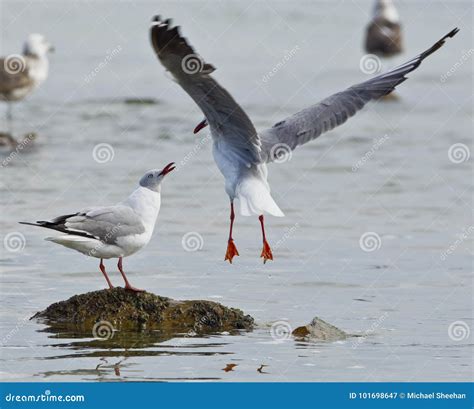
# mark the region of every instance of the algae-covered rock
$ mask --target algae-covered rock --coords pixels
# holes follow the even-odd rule
[[[292,331],[292,335],[297,338],[302,338],[311,340],[332,341],[342,340],[347,338],[351,336],[343,331],[317,317],[315,317],[310,323],[304,326],[301,326]]]
[[[254,322],[252,317],[244,314],[241,310],[227,307],[212,301],[195,300],[179,301],[146,292],[136,293],[117,287],[112,289],[102,290],[73,296],[68,300],[55,303],[43,311],[36,313],[32,318],[39,319],[54,329],[75,328],[82,332],[93,332],[98,323],[107,322],[114,331],[126,332],[151,331],[170,336],[185,333],[202,334],[238,330],[249,330],[253,328]]]

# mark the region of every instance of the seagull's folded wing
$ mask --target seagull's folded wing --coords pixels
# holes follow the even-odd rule
[[[50,221],[37,221],[36,223],[20,222],[22,224],[32,225],[51,229],[74,236],[84,237],[90,239],[96,239],[108,244],[116,244],[118,238],[131,235],[140,234],[145,233],[145,227],[142,220],[130,207],[121,204],[114,206],[88,208],[76,213],[59,216]]]
[[[144,233],[145,227],[141,219],[130,207],[122,205],[92,208],[86,210],[66,219],[64,222],[66,229],[73,232],[85,232],[105,243],[112,244],[116,243],[117,239],[120,237]]]
[[[188,43],[186,38],[182,37],[178,27],[172,27],[171,20],[163,20],[157,15],[153,20],[150,32],[152,45],[160,61],[173,76],[179,84],[191,97],[201,109],[210,125],[214,136],[221,135],[227,148],[232,151],[234,157],[246,165],[262,162],[260,155],[261,149],[260,140],[252,123],[248,116],[232,97],[210,74],[215,70],[214,66],[205,62]]]
[[[354,115],[370,101],[375,100],[393,91],[395,87],[407,79],[405,75],[417,68],[425,58],[440,48],[448,37],[452,37],[460,30],[454,29],[427,50],[409,61],[385,73],[333,95],[312,106],[301,111],[276,124],[271,128],[260,132],[263,155],[268,162],[274,161],[278,150],[272,148],[278,144],[286,144],[291,150],[299,146],[342,124],[350,117]]]
[[[17,89],[29,86],[32,84],[32,80],[28,74],[28,68],[21,61],[17,61],[9,60],[4,58],[0,58],[0,94],[7,94],[12,92]]]

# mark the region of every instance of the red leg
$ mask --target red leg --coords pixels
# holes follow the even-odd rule
[[[233,225],[235,217],[233,202],[231,201],[230,225],[230,227],[228,243],[227,249],[225,257],[225,261],[228,260],[232,265],[232,260],[234,256],[239,256],[239,254],[233,240],[232,235],[233,229]]]
[[[273,260],[273,257],[271,249],[266,239],[264,224],[264,216],[260,214],[259,219],[261,225],[263,242],[263,247],[261,255],[264,259],[264,264],[265,264],[267,260]]]
[[[103,259],[100,259],[100,263],[99,267],[105,278],[108,284],[110,289],[114,288],[106,272],[105,267],[103,263]]]
[[[122,265],[122,257],[120,257],[118,263],[118,268],[125,282],[125,289],[136,292],[143,292],[144,290],[136,288],[130,285],[130,284],[123,270]]]

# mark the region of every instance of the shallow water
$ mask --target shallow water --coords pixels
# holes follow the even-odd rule
[[[258,128],[264,128],[294,112],[367,77],[360,69],[362,34],[372,2],[307,2],[297,6],[289,2],[193,2],[176,4],[149,2],[27,2],[2,0],[0,55],[18,52],[28,29],[44,33],[56,46],[47,83],[26,101],[15,104],[15,134],[37,131],[38,139],[17,155],[3,149],[0,191],[2,241],[10,233],[21,232],[19,252],[1,246],[2,348],[0,368],[4,380],[66,381],[97,380],[352,381],[459,381],[472,379],[472,335],[462,335],[472,328],[472,158],[459,164],[449,160],[448,151],[455,142],[472,146],[472,11],[469,2],[402,2],[399,7],[405,28],[406,48],[404,55],[382,63],[386,69],[420,52],[457,25],[462,31],[429,59],[399,88],[397,101],[372,104],[345,125],[294,152],[289,162],[269,166],[272,193],[287,217],[267,219],[268,237],[274,248],[275,262],[261,265],[259,220],[237,217],[234,238],[241,254],[232,265],[224,263],[228,217],[228,201],[220,174],[211,159],[209,137],[203,132],[197,138],[190,133],[203,116],[157,62],[148,43],[148,22],[155,12],[174,17],[197,50],[218,69],[215,74],[249,113]],[[28,318],[51,303],[105,286],[95,260],[44,241],[45,231],[18,225],[16,221],[46,219],[94,204],[109,204],[124,199],[147,168],[159,168],[174,160],[180,167],[165,182],[161,212],[153,239],[146,249],[124,261],[132,284],[177,299],[208,299],[239,308],[255,317],[260,327],[251,333],[202,337],[185,336],[162,342],[131,338],[127,349],[94,339],[91,334],[54,334]],[[292,328],[309,322],[315,315],[359,337],[336,343],[312,343],[272,337],[270,327],[277,320]],[[380,236],[380,249],[363,252],[358,240],[369,231]],[[114,158],[101,164],[93,159],[94,147],[103,143],[111,145]],[[190,251],[181,241],[190,232],[197,233],[199,251]],[[114,284],[122,283],[112,260],[106,263]],[[125,104],[131,98],[154,98],[157,104]],[[230,362],[238,365],[231,372],[222,371]],[[263,77],[279,67],[268,81]],[[284,65],[277,65],[293,50]]]

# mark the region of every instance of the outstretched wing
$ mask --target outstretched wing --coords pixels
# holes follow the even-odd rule
[[[181,87],[185,90],[201,109],[210,125],[213,135],[222,141],[238,160],[247,165],[261,162],[260,154],[261,146],[257,132],[248,116],[232,97],[210,74],[216,70],[214,66],[205,62],[199,54],[188,44],[187,39],[181,36],[179,27],[172,27],[171,19],[163,20],[157,15],[153,20],[150,31],[152,46],[160,61],[173,76]]]
[[[36,223],[22,222],[20,224],[25,224],[52,229],[64,233],[72,235],[96,239],[108,244],[115,244],[118,238],[125,236],[144,233],[145,229],[141,219],[130,207],[121,205],[115,206],[90,208],[83,211],[72,214],[60,216],[50,221],[37,221]]]
[[[407,79],[405,75],[416,69],[424,59],[440,48],[447,38],[452,37],[460,30],[456,28],[442,38],[429,49],[407,62],[385,73],[326,98],[317,104],[303,110],[277,123],[272,127],[261,132],[260,136],[264,156],[268,163],[276,159],[276,150],[272,148],[279,144],[284,144],[293,150],[297,147],[344,123],[371,100],[376,100],[393,91],[395,87]]]

